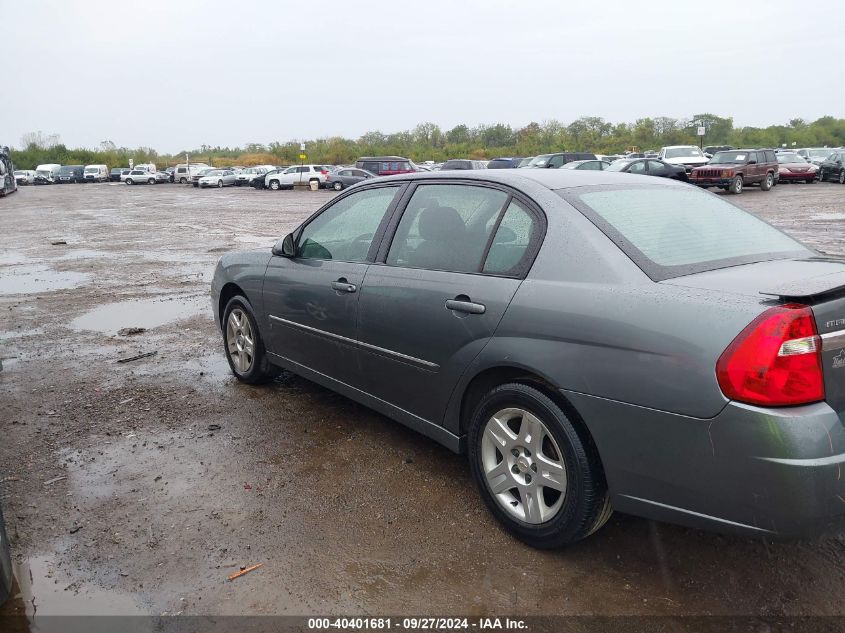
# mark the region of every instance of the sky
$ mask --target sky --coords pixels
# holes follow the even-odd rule
[[[688,117],[703,111],[734,118],[735,125],[768,126],[799,117],[809,121],[825,115],[845,117],[845,78],[841,67],[845,2],[826,3],[824,16],[811,4],[782,0],[632,1],[628,0],[568,1],[431,0],[376,2],[217,0],[132,3],[96,0],[27,2],[0,0],[0,58],[6,63],[0,75],[0,145],[19,146],[25,132],[57,133],[69,147],[96,147],[105,139],[126,147],[146,146],[167,153],[206,146],[230,146],[335,136],[355,138],[368,131],[397,132],[430,120],[446,130],[454,126],[504,123],[517,127],[554,118],[566,124],[581,116],[600,116],[612,122],[631,122],[645,116]]]

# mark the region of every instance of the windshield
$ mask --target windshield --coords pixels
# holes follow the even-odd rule
[[[712,194],[689,187],[618,186],[591,190],[578,194],[559,192],[610,238],[645,272],[655,281],[740,264],[813,254],[806,247],[753,215]]]
[[[777,153],[777,159],[778,163],[805,163],[807,162],[804,158],[799,155],[795,153]]]
[[[538,155],[528,163],[527,167],[541,167],[545,166],[548,162],[552,155],[553,154],[547,154],[545,155]]]
[[[692,146],[687,147],[667,148],[664,155],[664,158],[704,157],[699,148]]]
[[[748,152],[744,151],[725,151],[723,152],[719,152],[710,159],[710,164],[725,164],[744,163],[748,157]]]
[[[203,172],[203,175],[211,177],[212,176],[218,176],[225,175],[225,171],[223,170],[211,170],[209,171]]]
[[[99,172],[99,168],[95,167],[86,167],[85,169],[85,173],[97,173]]]
[[[811,149],[807,151],[809,158],[825,159],[831,154],[832,150],[828,148],[823,148],[821,149]]]
[[[619,159],[609,165],[606,169],[608,171],[621,171],[626,167],[634,161],[629,160]]]

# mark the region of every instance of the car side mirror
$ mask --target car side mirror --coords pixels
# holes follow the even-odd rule
[[[280,240],[273,246],[272,253],[275,256],[290,258],[295,257],[295,246],[292,234],[288,234],[284,238]]]

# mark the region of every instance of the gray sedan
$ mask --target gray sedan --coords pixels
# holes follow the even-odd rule
[[[200,188],[211,187],[221,188],[227,186],[235,186],[236,182],[236,174],[233,170],[227,169],[214,169],[204,172],[198,180],[198,185]]]
[[[345,188],[359,183],[365,180],[377,177],[376,174],[365,170],[354,168],[343,168],[327,174],[325,186],[332,189],[339,191]]]
[[[212,285],[212,303],[231,370],[241,382],[257,383],[287,369],[356,400],[467,456],[483,502],[508,531],[533,546],[546,548],[570,544],[600,529],[614,510],[691,526],[754,535],[800,536],[842,530],[845,523],[845,431],[845,261],[821,255],[718,196],[674,181],[592,170],[493,170],[404,175],[365,182],[334,198],[271,249],[227,254],[218,263]]]

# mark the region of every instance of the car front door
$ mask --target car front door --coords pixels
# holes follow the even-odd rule
[[[654,176],[665,177],[670,175],[664,165],[664,164],[659,161],[655,160],[648,160],[646,167],[648,174]]]
[[[401,186],[396,184],[363,190],[340,196],[306,223],[295,235],[295,254],[291,257],[273,256],[268,264],[263,285],[263,301],[268,331],[268,347],[270,352],[296,364],[348,384],[356,384],[356,328],[359,298],[366,271],[374,251],[373,241],[378,236]]]
[[[533,258],[529,251],[537,244],[541,213],[506,189],[475,184],[427,183],[415,185],[403,213],[390,223],[376,263],[369,267],[361,294],[358,325],[359,361],[368,393],[410,414],[417,421],[441,424],[449,397],[462,373],[491,338]]]

